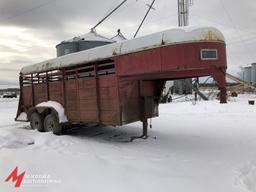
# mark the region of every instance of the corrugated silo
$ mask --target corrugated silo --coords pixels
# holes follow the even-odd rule
[[[81,51],[109,44],[116,42],[112,40],[98,34],[94,31],[91,31],[91,32],[81,36],[65,41],[62,42],[56,46],[57,50],[57,57],[58,57],[72,53]]]
[[[252,78],[251,80],[251,75],[252,67],[250,66],[246,66],[248,67],[244,67],[243,74],[243,80],[246,81],[246,82],[251,84],[252,80],[251,82]]]
[[[253,85],[256,85],[256,63],[252,63],[251,76],[251,81]]]

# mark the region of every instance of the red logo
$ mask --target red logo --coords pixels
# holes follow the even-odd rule
[[[25,174],[25,171],[23,172],[19,175],[18,174],[18,167],[16,167],[6,179],[5,182],[8,182],[11,178],[12,180],[12,182],[16,182],[15,184],[15,188],[19,188],[21,184]]]

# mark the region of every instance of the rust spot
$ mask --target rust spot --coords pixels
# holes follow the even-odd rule
[[[213,39],[213,35],[212,31],[208,31],[208,40],[213,40],[214,38]]]
[[[202,33],[203,37],[203,40],[207,40],[211,41],[216,40],[224,40],[222,36],[219,34],[215,33],[212,31],[209,31],[205,32],[203,35]]]

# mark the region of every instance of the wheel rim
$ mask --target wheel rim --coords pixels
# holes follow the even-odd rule
[[[47,125],[47,130],[49,131],[53,131],[55,127],[54,121],[50,119],[47,121],[46,127]]]
[[[32,123],[32,127],[35,129],[38,129],[39,125],[39,121],[35,119],[34,120]]]

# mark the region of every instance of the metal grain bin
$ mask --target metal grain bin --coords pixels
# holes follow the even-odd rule
[[[98,34],[94,31],[91,31],[91,32],[81,36],[65,41],[62,42],[56,46],[57,52],[57,57],[58,57],[72,53],[73,53],[89,49],[101,46],[112,43],[116,42],[112,40]]]
[[[256,63],[254,63],[252,64],[251,73],[251,81],[253,85],[256,85]]]
[[[252,81],[251,76],[252,67],[250,66],[246,66],[248,67],[244,67],[243,76],[243,80],[246,81],[246,82],[251,84]]]
[[[57,50],[57,57],[58,57],[72,53],[78,52],[79,51],[77,42],[63,42],[61,43],[56,46]]]

